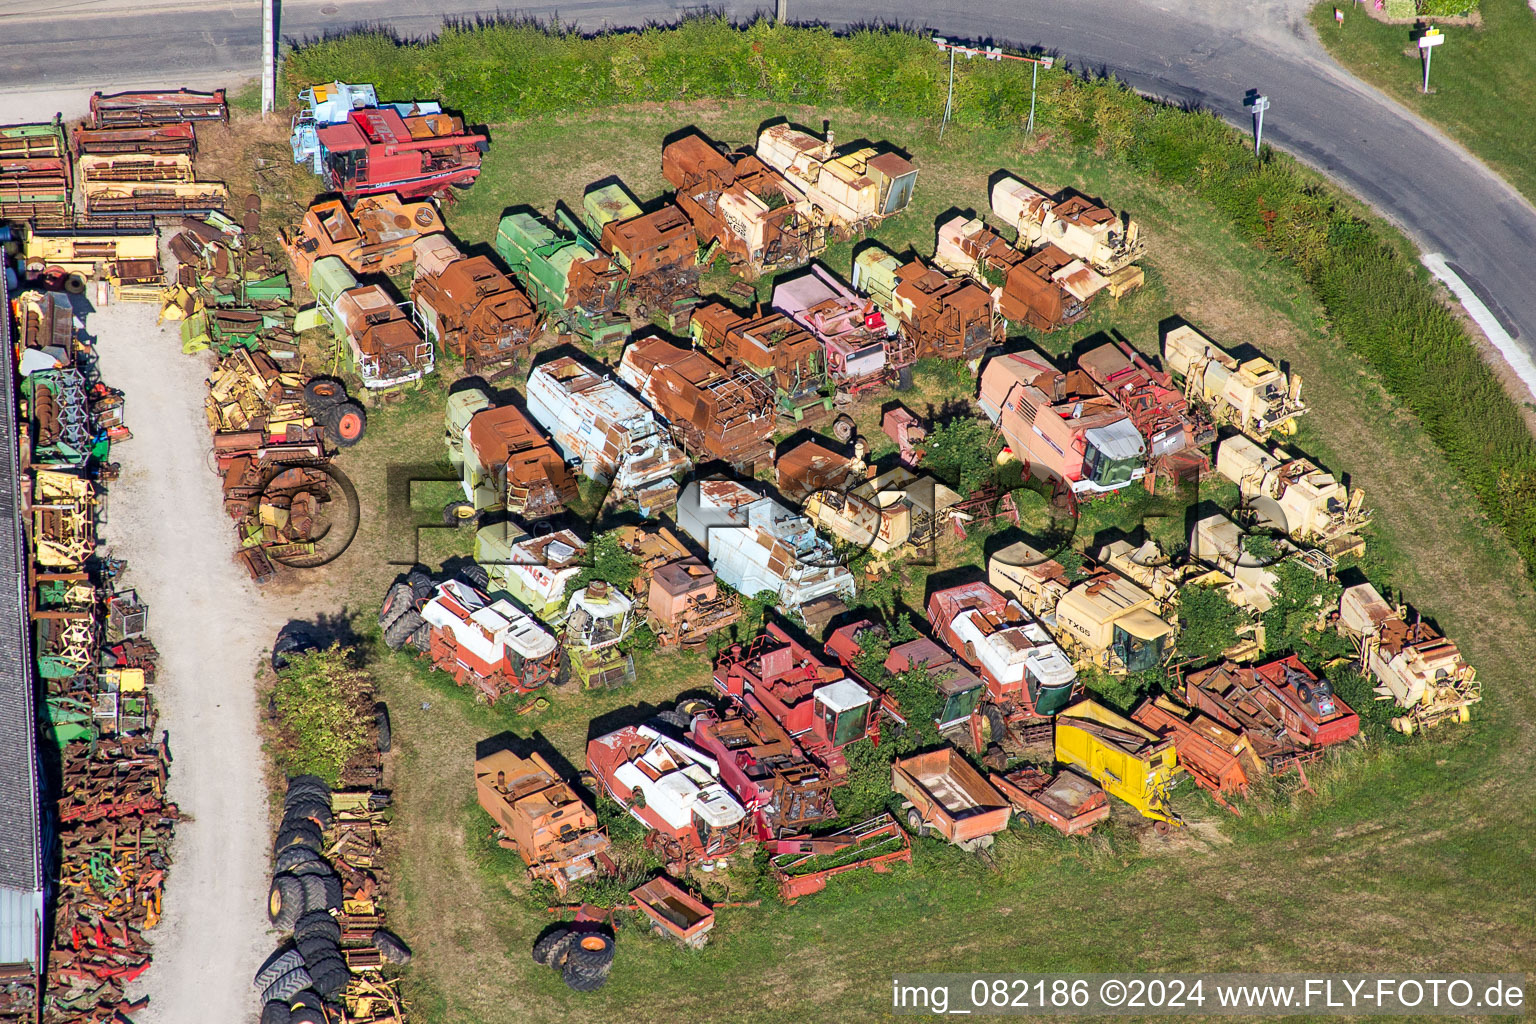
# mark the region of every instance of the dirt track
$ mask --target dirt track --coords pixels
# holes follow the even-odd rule
[[[150,606],[150,632],[162,656],[156,696],[173,757],[168,793],[186,818],[178,829],[162,921],[152,934],[155,960],[134,993],[151,996],[147,1010],[134,1016],[142,1024],[254,1021],[258,1006],[248,981],[271,948],[265,915],[270,840],[254,686],[255,666],[277,630],[295,611],[292,600],[261,595],[232,559],[234,533],[222,509],[218,480],[209,469],[208,432],[202,409],[207,356],[183,356],[176,324],[157,328],[152,305],[119,305],[88,316],[87,329],[98,341],[103,380],[125,392],[127,422],[135,437],[112,452],[122,467],[121,480],[110,486],[105,536],[116,556],[129,560],[128,579]]]

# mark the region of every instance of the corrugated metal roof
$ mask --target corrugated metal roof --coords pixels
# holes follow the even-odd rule
[[[20,511],[18,432],[15,403],[17,388],[14,361],[6,357],[0,370],[0,535],[0,649],[8,653],[0,663],[0,809],[0,894],[0,962],[5,962],[16,949],[25,952],[9,962],[38,962],[39,942],[36,920],[41,911],[42,872],[35,716],[34,669],[26,605],[26,541]],[[4,279],[0,274],[0,338],[11,344],[10,306]]]

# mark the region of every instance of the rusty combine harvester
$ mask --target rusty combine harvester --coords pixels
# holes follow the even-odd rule
[[[567,355],[535,367],[529,375],[525,394],[531,416],[548,432],[569,463],[598,484],[611,484],[618,501],[634,500],[643,515],[650,516],[677,504],[677,486],[674,476],[691,468],[688,460],[648,408],[611,377],[600,375]]]
[[[341,199],[318,200],[309,207],[296,231],[282,230],[282,246],[302,279],[308,283],[314,262],[327,257],[337,257],[355,274],[397,274],[416,258],[413,247],[420,238],[446,231],[440,215],[430,200],[406,204],[393,194],[363,197],[350,204]]]
[[[1360,533],[1371,521],[1372,513],[1364,508],[1364,493],[1360,488],[1348,489],[1341,481],[1306,458],[1294,456],[1277,447],[1270,452],[1246,436],[1239,434],[1224,439],[1217,448],[1216,472],[1237,484],[1243,500],[1268,523],[1302,543],[1315,544],[1332,557],[1364,554],[1365,542]]]
[[[555,216],[564,234],[558,233],[531,212],[518,211],[505,215],[499,223],[495,243],[496,252],[517,277],[553,330],[574,333],[598,347],[628,338],[631,325],[620,309],[627,282],[626,274],[562,208]]]
[[[446,235],[426,235],[413,244],[416,266],[411,295],[415,319],[425,338],[464,360],[467,373],[475,374],[510,362],[527,349],[539,330],[539,317],[531,301],[515,281],[485,256],[464,256]],[[490,379],[511,373],[510,366]]]
[[[1048,245],[1033,254],[1026,254],[1008,243],[979,219],[956,217],[938,227],[934,263],[950,273],[969,276],[990,290],[994,311],[1008,322],[1017,323],[1045,332],[1075,323],[1087,312],[1090,301],[1104,287],[1103,279],[1080,261],[1074,260],[1059,248]]]
[[[902,387],[910,386],[915,347],[866,299],[861,299],[817,263],[808,272],[791,279],[780,278],[775,284],[772,307],[811,333],[820,342],[828,380],[842,393],[855,396],[893,381]]]
[[[1186,394],[1207,406],[1216,424],[1231,424],[1244,434],[1261,441],[1276,433],[1290,435],[1296,431],[1295,418],[1308,410],[1301,400],[1302,380],[1299,375],[1288,375],[1262,356],[1240,362],[1189,325],[1183,324],[1170,331],[1164,338],[1164,359],[1169,368],[1184,380]]]
[[[883,220],[904,210],[912,198],[918,170],[912,163],[892,152],[881,153],[872,147],[835,155],[833,133],[828,129],[825,141],[784,123],[768,127],[759,136],[756,152],[764,164],[782,174],[807,200],[813,209],[827,223],[835,237],[846,239],[878,226]]]
[[[634,341],[626,348],[618,369],[619,377],[636,390],[671,428],[675,439],[696,462],[719,460],[750,475],[771,459],[775,422],[775,394],[772,385],[746,369],[729,370],[701,351],[681,348],[658,336]]]
[[[678,536],[665,526],[647,524],[643,526],[621,526],[616,531],[620,547],[638,563],[639,572],[630,588],[638,607],[662,646],[681,645],[695,647],[709,634],[740,619],[741,609],[735,597],[719,589],[714,571],[694,555]]]
[[[1123,341],[1104,344],[1078,357],[1078,367],[1128,416],[1145,441],[1149,475],[1163,475],[1175,480],[1196,478],[1210,466],[1210,459],[1199,449],[1215,440],[1214,425],[1199,409],[1192,407],[1170,376],[1152,366],[1148,360]]]
[[[328,321],[337,340],[346,345],[350,366],[368,390],[387,391],[418,380],[435,371],[435,347],[418,333],[409,313],[380,284],[360,284],[339,257],[330,256],[316,261],[311,270],[309,284],[316,297],[316,307],[296,319],[295,326],[298,331]]]
[[[694,866],[728,857],[751,839],[752,825],[745,810],[720,780],[720,764],[704,753],[647,725],[632,725],[589,741],[587,748],[587,765],[602,790],[648,830],[644,844],[666,864],[668,872],[680,876]]]
[[[765,272],[801,267],[827,248],[827,232],[803,194],[751,153],[726,155],[700,134],[689,134],[667,145],[662,152],[662,174],[676,190],[675,201],[691,222],[701,242],[724,254],[731,265],[748,280],[755,280]]]
[[[500,845],[517,852],[527,865],[529,878],[549,880],[562,898],[568,894],[573,883],[596,876],[610,846],[606,829],[599,825],[596,813],[538,752],[522,758],[510,750],[502,750],[477,759],[474,770],[476,794],[481,808],[498,824]]]
[[[830,416],[834,407],[833,396],[823,393],[828,381],[822,347],[817,338],[781,312],[746,316],[722,304],[710,303],[697,309],[689,330],[695,343],[724,359],[728,367],[744,367],[773,385],[780,417],[795,424],[812,424]]]
[[[187,122],[206,123],[211,122],[228,123],[228,109],[223,88],[209,93],[198,93],[185,90],[161,92],[128,92],[109,96],[97,93],[92,96],[90,104],[91,126],[95,128],[165,125]]]
[[[916,258],[904,264],[884,249],[872,245],[855,257],[852,280],[853,288],[868,295],[877,307],[895,323],[912,360],[927,358],[956,359],[968,362],[978,361],[990,345],[1002,342],[1006,320],[994,310],[988,291],[974,281],[961,277],[952,277]]]
[[[1280,659],[1256,666],[1238,666],[1226,661],[1185,676],[1183,702],[1247,737],[1255,754],[1278,773],[1318,756],[1324,747],[1350,740],[1359,730],[1359,716],[1334,694],[1326,680],[1321,680],[1293,654]]]
[[[863,739],[880,742],[881,714],[890,702],[857,677],[828,662],[789,636],[781,626],[771,622],[762,633],[743,644],[734,644],[716,658],[713,673],[714,686],[727,698],[741,703],[755,714],[770,717],[782,727],[812,761],[830,771],[840,785],[847,770],[846,747]]]
[[[627,293],[637,304],[636,315],[642,318],[655,314],[662,316],[673,330],[681,329],[699,298],[698,238],[691,222],[678,207],[668,204],[646,214],[622,185],[615,182],[586,192],[582,203],[586,225],[627,276]]]
[[[1338,631],[1359,645],[1359,668],[1377,681],[1375,692],[1378,700],[1391,700],[1406,713],[1392,719],[1391,727],[1407,736],[1445,721],[1466,723],[1470,718],[1470,707],[1481,700],[1481,685],[1476,679],[1476,669],[1466,662],[1456,643],[1442,636],[1434,627],[1416,615],[1410,620],[1406,606],[1392,608],[1372,585],[1366,582],[1343,590],[1337,623]]]
[[[1218,803],[1230,810],[1236,810],[1225,797],[1247,797],[1249,785],[1266,775],[1268,771],[1245,735],[1206,715],[1191,710],[1162,695],[1143,702],[1131,715],[1132,720],[1172,742],[1179,762],[1197,785],[1207,790]]]
[[[758,841],[768,840],[788,833],[809,829],[838,816],[830,792],[840,780],[808,758],[778,721],[741,701],[727,702],[720,711],[706,709],[692,716],[686,736],[697,748],[718,760],[721,778],[752,817]]]
[[[476,513],[505,510],[534,520],[553,515],[578,498],[577,486],[564,461],[549,440],[521,410],[512,405],[491,407],[482,391],[483,406],[469,418],[464,429],[462,486],[469,506]]]
[[[856,583],[846,568],[838,564],[831,545],[817,533],[809,520],[739,482],[728,480],[706,480],[687,483],[677,504],[677,524],[704,549],[719,578],[740,593],[753,596],[767,590],[777,595],[781,610],[799,614],[809,622],[825,622],[842,609],[844,600],[853,598]]]
[[[1004,177],[993,186],[991,193],[992,212],[1019,233],[1019,246],[1026,249],[1050,245],[1058,247],[1073,260],[1081,260],[1104,278],[1111,295],[1117,299],[1144,282],[1144,272],[1133,262],[1146,253],[1138,222],[1070,189],[1051,197],[1017,178]]]

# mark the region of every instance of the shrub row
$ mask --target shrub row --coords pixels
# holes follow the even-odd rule
[[[1339,193],[1287,156],[1272,154],[1255,161],[1245,137],[1213,115],[1153,104],[1113,80],[1082,80],[1060,70],[1041,74],[1037,119],[1042,131],[1060,133],[1215,205],[1249,241],[1297,267],[1328,314],[1334,336],[1373,365],[1387,389],[1415,414],[1528,564],[1536,567],[1536,445],[1516,407],[1418,265],[1393,243],[1383,227],[1356,216]],[[388,98],[435,97],[477,123],[557,115],[617,104],[704,98],[740,98],[856,108],[887,115],[934,119],[943,108],[948,68],[928,38],[899,30],[869,29],[838,35],[824,28],[789,28],[762,21],[740,28],[718,18],[701,18],[676,27],[588,37],[525,23],[449,29],[430,42],[403,44],[376,33],[323,40],[292,53],[287,68],[289,82],[370,81]],[[1003,62],[959,60],[956,69],[954,122],[976,128],[1019,129],[1028,116],[1030,76]]]

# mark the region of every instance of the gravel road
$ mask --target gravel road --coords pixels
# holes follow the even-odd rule
[[[87,317],[88,332],[97,338],[103,380],[126,393],[126,418],[134,437],[114,450],[122,478],[110,487],[105,536],[115,555],[129,561],[128,579],[150,606],[150,632],[161,654],[156,696],[173,757],[168,793],[187,819],[178,827],[161,924],[154,931],[154,962],[136,989],[152,998],[146,1011],[134,1017],[142,1024],[196,1024],[255,1020],[258,1008],[249,979],[271,948],[264,911],[269,869],[269,828],[254,685],[256,662],[292,611],[276,598],[262,596],[232,558],[234,536],[209,459],[208,432],[202,409],[208,357],[182,355],[177,324],[156,327],[154,306],[113,305]]]

